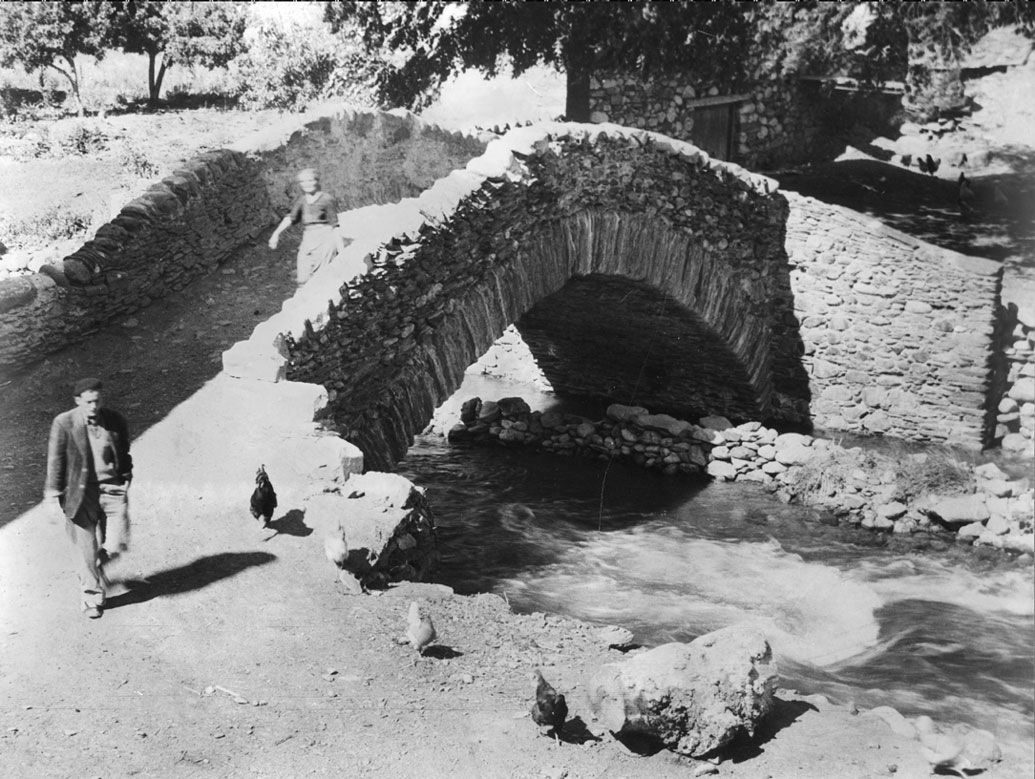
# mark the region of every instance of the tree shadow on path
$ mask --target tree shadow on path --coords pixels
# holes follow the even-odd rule
[[[121,584],[128,590],[106,600],[105,610],[145,602],[157,597],[175,595],[205,587],[218,581],[235,575],[248,568],[267,564],[276,559],[275,555],[264,552],[246,552],[242,553],[222,553],[200,558],[186,565],[161,571],[142,579],[123,580]]]

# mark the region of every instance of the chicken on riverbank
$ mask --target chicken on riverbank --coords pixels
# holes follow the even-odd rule
[[[406,637],[408,642],[417,652],[419,656],[423,656],[425,649],[437,639],[437,633],[431,617],[430,613],[422,612],[419,605],[416,601],[411,601],[409,609]]]
[[[564,695],[557,692],[555,688],[545,680],[540,670],[536,669],[537,684],[536,691],[536,699],[531,710],[531,717],[543,733],[547,734],[552,733],[556,739],[567,718],[568,708]]]
[[[970,182],[966,177],[964,172],[961,171],[957,182],[958,188],[958,202],[961,218],[968,219],[976,212],[976,194]]]
[[[915,724],[921,754],[931,765],[933,770],[942,769],[950,771],[962,777],[967,777],[966,771],[979,771],[986,770],[1001,759],[1001,752],[992,733],[977,729],[958,728],[947,732],[939,728],[929,716],[916,717]]]
[[[333,563],[339,570],[344,570],[349,553],[348,545],[344,535],[344,531],[339,523],[338,533],[329,535],[324,540],[324,547],[325,555],[329,561]]]
[[[933,176],[937,171],[940,165],[941,159],[934,160],[931,155],[927,154],[924,158],[918,158],[917,162],[919,169],[923,172]]]

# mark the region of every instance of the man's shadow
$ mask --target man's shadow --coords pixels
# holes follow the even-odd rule
[[[222,553],[200,558],[186,565],[157,572],[144,579],[131,579],[120,582],[128,591],[106,599],[105,610],[148,601],[157,597],[175,595],[202,588],[222,579],[229,578],[248,568],[267,564],[276,559],[275,555],[264,552],[243,552],[239,553]]]

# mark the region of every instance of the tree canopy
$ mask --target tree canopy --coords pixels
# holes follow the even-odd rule
[[[79,0],[68,2],[0,2],[0,66],[19,64],[29,72],[51,67],[68,80],[81,115],[83,111],[76,55],[87,55],[102,58],[107,51],[118,49],[128,52],[146,54],[149,60],[148,84],[150,102],[157,102],[165,73],[171,65],[218,67],[226,64],[243,50],[243,37],[249,4],[237,2],[180,2]]]
[[[591,73],[626,71],[646,77],[672,72],[687,72],[697,81],[732,90],[755,75],[849,75],[870,83],[909,78],[909,46],[937,46],[957,55],[994,25],[1015,23],[1031,35],[1035,14],[1030,4],[1021,2],[793,2],[611,2],[604,0],[577,3],[474,0],[467,3],[434,2],[326,2],[325,18],[337,29],[351,26],[363,39],[370,53],[379,53],[385,63],[379,75],[379,90],[385,102],[415,108],[432,99],[437,89],[450,75],[472,68],[493,76],[504,61],[518,74],[537,63],[552,65],[568,75],[568,118],[585,120],[588,109],[588,79]]]
[[[107,4],[111,22],[110,44],[130,53],[146,54],[149,60],[148,77],[149,102],[156,103],[159,97],[164,76],[170,66],[176,64],[186,66],[198,64],[211,68],[225,65],[243,50],[243,35],[247,18],[247,5],[236,2],[160,2],[153,0],[130,0],[125,2]]]
[[[110,31],[109,19],[102,2],[65,2],[46,1],[0,3],[0,65],[7,67],[18,63],[29,72],[51,68],[67,79],[79,112],[83,113],[79,75],[76,65],[76,55],[83,54],[103,58]]]

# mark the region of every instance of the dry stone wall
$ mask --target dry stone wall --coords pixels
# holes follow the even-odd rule
[[[94,237],[57,266],[45,266],[42,273],[0,280],[0,367],[14,369],[76,340],[104,324],[116,320],[189,283],[191,279],[208,272],[227,259],[238,246],[254,240],[269,221],[269,201],[255,162],[234,151],[209,152],[187,163],[125,206],[113,220],[99,229]]]
[[[1006,379],[1006,389],[996,409],[994,439],[1005,450],[1025,453],[1029,457],[1035,456],[1035,295],[1031,289],[1020,290],[1021,304],[1008,309],[1005,318],[1008,332],[1004,333],[1003,355],[1005,359]]]
[[[241,247],[251,243],[287,210],[292,198],[294,176],[301,167],[321,168],[326,188],[338,197],[340,208],[390,202],[418,193],[437,179],[485,150],[482,140],[428,126],[406,113],[364,113],[344,109],[302,124],[297,117],[287,117],[279,124],[241,141],[236,148],[206,153],[188,162],[129,203],[89,241],[57,266],[46,266],[42,273],[0,280],[0,368],[13,371],[188,284],[193,278],[211,271]]]
[[[1002,280],[1000,264],[939,249],[856,213],[786,192],[790,207],[786,241],[790,272],[792,312],[809,376],[809,409],[817,428],[981,448],[989,440],[994,404],[989,402],[997,378],[992,368],[998,302]]]

